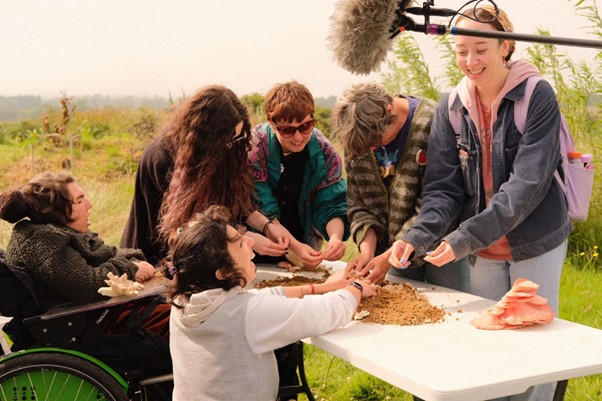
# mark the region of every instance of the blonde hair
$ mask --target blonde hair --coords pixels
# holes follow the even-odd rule
[[[502,32],[514,32],[513,26],[507,14],[501,9],[488,4],[485,4],[461,13],[456,22],[456,26],[462,19],[466,18],[490,25],[496,30]],[[507,40],[510,44],[508,54],[504,57],[505,61],[510,61],[510,59],[515,50],[516,41],[509,39],[499,39],[500,44]]]

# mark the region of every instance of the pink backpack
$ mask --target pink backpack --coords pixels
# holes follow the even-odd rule
[[[560,131],[560,148],[562,161],[561,166],[563,170],[564,182],[557,170],[555,175],[565,194],[567,199],[569,216],[572,221],[586,221],[593,188],[594,172],[593,168],[585,168],[584,165],[573,164],[568,161],[568,153],[574,151],[574,142],[565,118],[561,112]],[[523,134],[525,129],[529,102],[538,81],[543,78],[539,76],[528,77],[524,97],[514,104],[514,119],[515,125],[520,133]],[[450,122],[458,140],[461,129],[462,113],[461,109],[452,110],[451,106],[457,95],[455,87],[451,92],[448,101],[448,107]]]

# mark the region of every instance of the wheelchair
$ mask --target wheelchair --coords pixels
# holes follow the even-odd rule
[[[0,357],[0,401],[27,400],[69,401],[90,400],[125,401],[170,401],[173,378],[170,365],[165,373],[158,374],[156,369],[150,370],[120,366],[111,368],[108,363],[116,358],[105,359],[87,352],[87,344],[96,343],[101,335],[95,332],[94,326],[118,312],[126,302],[103,301],[88,305],[61,305],[42,314],[38,295],[48,290],[34,283],[27,273],[11,267],[6,263],[0,249],[0,290],[3,299],[0,303],[0,315],[13,318],[4,328],[12,344],[12,352]],[[131,302],[149,304],[149,296]]]
[[[0,356],[0,401],[32,400],[63,401],[105,400],[110,401],[168,401],[172,400],[173,378],[170,365],[167,371],[126,367],[119,363],[113,363],[115,359],[91,354],[83,344],[96,343],[98,339],[98,330],[93,327],[110,318],[127,301],[119,302],[116,298],[87,305],[61,305],[42,314],[38,295],[48,290],[33,282],[29,274],[7,265],[0,248],[0,290],[3,299],[0,303],[0,315],[13,318],[4,328],[13,344],[11,353]],[[299,364],[299,385],[279,388],[278,397],[283,400],[305,393],[309,401],[315,401],[305,377],[303,361],[303,344],[299,342],[296,348]],[[148,301],[155,293],[129,302]],[[148,357],[149,364],[154,358]]]

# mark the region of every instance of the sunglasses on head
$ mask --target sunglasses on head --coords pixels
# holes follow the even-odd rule
[[[241,141],[244,141],[245,139],[245,135],[241,133],[241,134],[237,136],[227,144],[228,149],[229,148],[232,148],[233,146]]]
[[[274,123],[275,128],[279,132],[281,136],[286,138],[291,137],[298,131],[303,135],[306,135],[310,133],[316,124],[316,120],[313,118],[308,121],[297,126],[291,126],[279,127]]]

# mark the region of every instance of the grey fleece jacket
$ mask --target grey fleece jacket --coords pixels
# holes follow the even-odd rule
[[[103,298],[96,290],[106,285],[104,281],[109,271],[119,276],[126,272],[129,279],[134,279],[137,268],[131,261],[136,260],[145,260],[142,251],[130,249],[120,249],[107,245],[94,233],[81,233],[66,227],[61,227],[50,224],[35,224],[26,219],[15,224],[6,254],[7,262],[14,267],[25,271],[31,275],[35,282],[42,283],[57,294],[56,300],[42,300],[44,310],[59,303],[69,301],[87,303]]]

